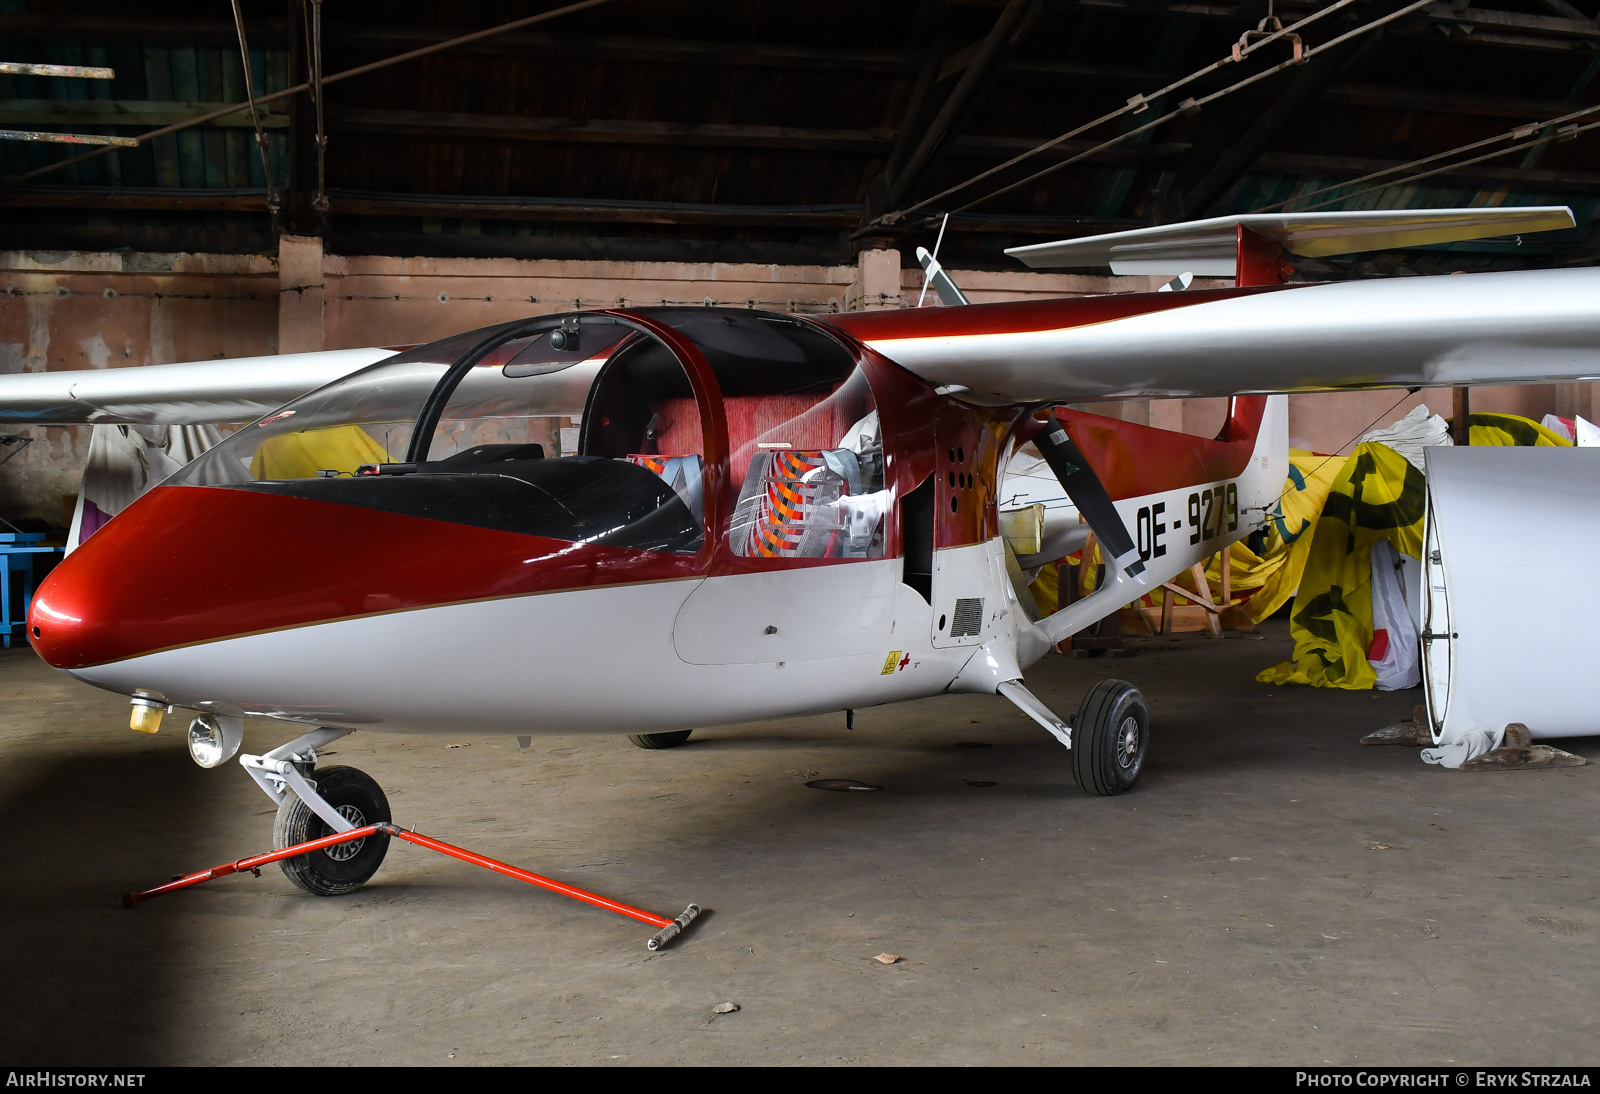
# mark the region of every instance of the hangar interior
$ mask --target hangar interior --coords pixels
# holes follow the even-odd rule
[[[12,373],[424,341],[513,316],[622,302],[707,302],[805,312],[908,306],[921,294],[914,247],[934,246],[943,212],[952,212],[940,258],[974,301],[1151,288],[1097,271],[1031,273],[1002,251],[1028,243],[1258,209],[1582,110],[1597,91],[1594,22],[1565,2],[1425,8],[1118,144],[1091,150],[1151,115],[1127,114],[891,224],[884,219],[1219,59],[1267,14],[1261,3],[953,2],[608,4],[332,83],[337,74],[534,13],[478,3],[328,6],[318,55],[329,82],[321,118],[306,94],[272,100],[260,112],[270,180],[246,109],[52,171],[80,146],[3,141],[0,369]],[[247,99],[230,8],[72,2],[0,11],[6,60],[112,68],[113,80],[0,74],[3,128],[137,137]],[[1297,262],[1296,280],[1593,263],[1599,140],[1551,132],[1546,143],[1457,167],[1530,138],[1457,155],[1291,207],[1367,189],[1330,209],[1567,204],[1578,220],[1572,231]],[[0,470],[2,515],[57,520],[87,451],[85,430],[50,430]],[[312,68],[302,5],[243,4],[244,30],[261,96],[304,81]],[[1380,393],[1295,397],[1291,439],[1299,448],[1337,452],[1394,403]],[[1600,417],[1587,388],[1478,391],[1474,408]],[[1163,403],[1115,408],[1129,419],[1214,434],[1223,408]],[[1266,51],[1198,80],[1183,93],[1203,96],[1287,59]],[[1340,34],[1389,11],[1359,3],[1328,17]],[[959,207],[1055,163],[1054,173],[958,213]],[[1319,5],[1287,3],[1276,14],[1293,21]]]
[[[285,884],[238,878],[122,918],[111,890],[244,853],[264,838],[259,797],[239,772],[196,772],[175,737],[127,739],[119,701],[52,674],[25,648],[4,651],[0,808],[28,850],[0,866],[19,900],[0,950],[38,994],[8,993],[3,1055],[73,1062],[757,1063],[1319,1063],[1568,1060],[1592,1025],[1600,917],[1588,904],[1596,841],[1572,817],[1598,795],[1586,770],[1467,776],[1444,791],[1401,750],[1360,750],[1360,734],[1410,717],[1417,692],[1268,691],[1254,675],[1292,647],[1281,617],[1236,631],[1127,638],[1127,659],[1050,657],[1035,690],[1069,711],[1099,676],[1123,675],[1145,689],[1161,734],[1145,789],[1114,800],[1083,799],[1039,728],[993,697],[955,696],[864,712],[857,730],[824,716],[715,730],[697,752],[636,753],[621,739],[349,741],[416,819],[597,887],[714,907],[679,951],[647,958],[634,937],[419,857],[344,902],[300,901]],[[536,22],[555,6],[510,2],[0,0],[0,160],[0,375],[421,343],[520,317],[626,305],[706,305],[816,315],[935,306],[914,252],[930,248],[973,303],[1156,291],[1167,276],[1025,269],[1007,247],[1250,212],[1570,206],[1572,229],[1292,261],[1291,284],[1600,265],[1600,14],[1595,0],[1353,0],[596,1]],[[92,435],[88,426],[17,426],[0,441],[0,519],[57,538],[71,521]],[[1333,457],[1422,404],[1449,417],[1451,390],[1292,394],[1290,446]],[[1600,420],[1595,383],[1472,387],[1472,412]],[[1082,403],[1095,414],[1210,438],[1224,426],[1225,398]],[[1322,11],[1296,64],[1287,39],[1222,65],[1236,45]],[[819,796],[804,786],[819,775],[863,777],[891,794]],[[115,75],[38,75],[30,65],[109,70]]]

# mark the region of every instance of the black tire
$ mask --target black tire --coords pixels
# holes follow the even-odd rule
[[[1103,680],[1082,699],[1072,730],[1072,765],[1075,782],[1088,794],[1106,796],[1124,793],[1137,784],[1148,747],[1149,718],[1141,693],[1131,683],[1115,680]]]
[[[637,747],[645,749],[663,749],[679,747],[688,741],[693,730],[678,731],[648,734],[628,735],[628,740]]]
[[[352,842],[280,860],[281,871],[296,886],[319,897],[349,894],[363,885],[377,872],[387,852],[389,836],[377,834]],[[356,827],[392,820],[389,805],[379,785],[362,771],[350,767],[336,766],[318,770],[312,779],[319,794]],[[332,829],[292,792],[281,802],[274,824],[274,849],[280,849],[332,834]]]

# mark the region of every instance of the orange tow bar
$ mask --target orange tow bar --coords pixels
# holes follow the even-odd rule
[[[655,952],[668,944],[702,912],[699,906],[691,903],[676,919],[669,919],[472,852],[387,822],[380,822],[243,859],[177,878],[170,882],[144,891],[124,894],[123,907],[132,908],[153,897],[184,889],[227,875],[248,871],[259,877],[261,867],[281,860],[381,833],[401,840],[639,921],[661,929],[647,943],[647,948]]]

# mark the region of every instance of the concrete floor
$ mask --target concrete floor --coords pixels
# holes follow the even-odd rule
[[[952,697],[860,712],[852,734],[839,716],[709,730],[678,751],[646,752],[611,738],[540,738],[524,753],[508,738],[405,738],[366,732],[335,744],[333,761],[363,767],[383,784],[402,824],[671,916],[692,899],[713,910],[669,951],[647,954],[648,928],[399,843],[368,888],[338,900],[304,896],[276,870],[225,879],[125,912],[120,893],[270,847],[271,807],[235,764],[207,773],[189,762],[176,718],[153,739],[126,730],[126,702],[55,675],[25,650],[0,653],[0,827],[9,843],[0,863],[0,1059],[28,1064],[296,1063],[1390,1063],[1575,1064],[1590,1060],[1600,997],[1599,768],[1465,775],[1424,766],[1413,749],[1359,747],[1359,734],[1407,715],[1417,697],[1268,688],[1250,677],[1289,651],[1284,624],[1270,624],[1264,640],[1183,638],[1123,660],[1050,658],[1029,674],[1035,691],[1070,716],[1084,688],[1108,673],[1138,683],[1152,704],[1154,739],[1142,786],[1119,799],[1092,799],[1077,791],[1060,747],[998,698]],[[881,783],[882,793],[826,793],[803,785],[819,775]],[[289,735],[257,723],[245,747],[263,752]],[[871,960],[885,950],[905,957],[892,967]],[[1594,758],[1600,743],[1569,745]]]

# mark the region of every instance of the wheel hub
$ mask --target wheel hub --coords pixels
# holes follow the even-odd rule
[[[1124,770],[1131,769],[1139,760],[1139,727],[1137,719],[1131,714],[1122,720],[1117,732],[1117,758],[1119,766]]]
[[[323,853],[336,862],[343,862],[354,858],[365,844],[365,838],[363,838],[325,848]],[[367,823],[364,813],[356,806],[347,804],[337,807],[337,812],[354,827],[362,827]]]

